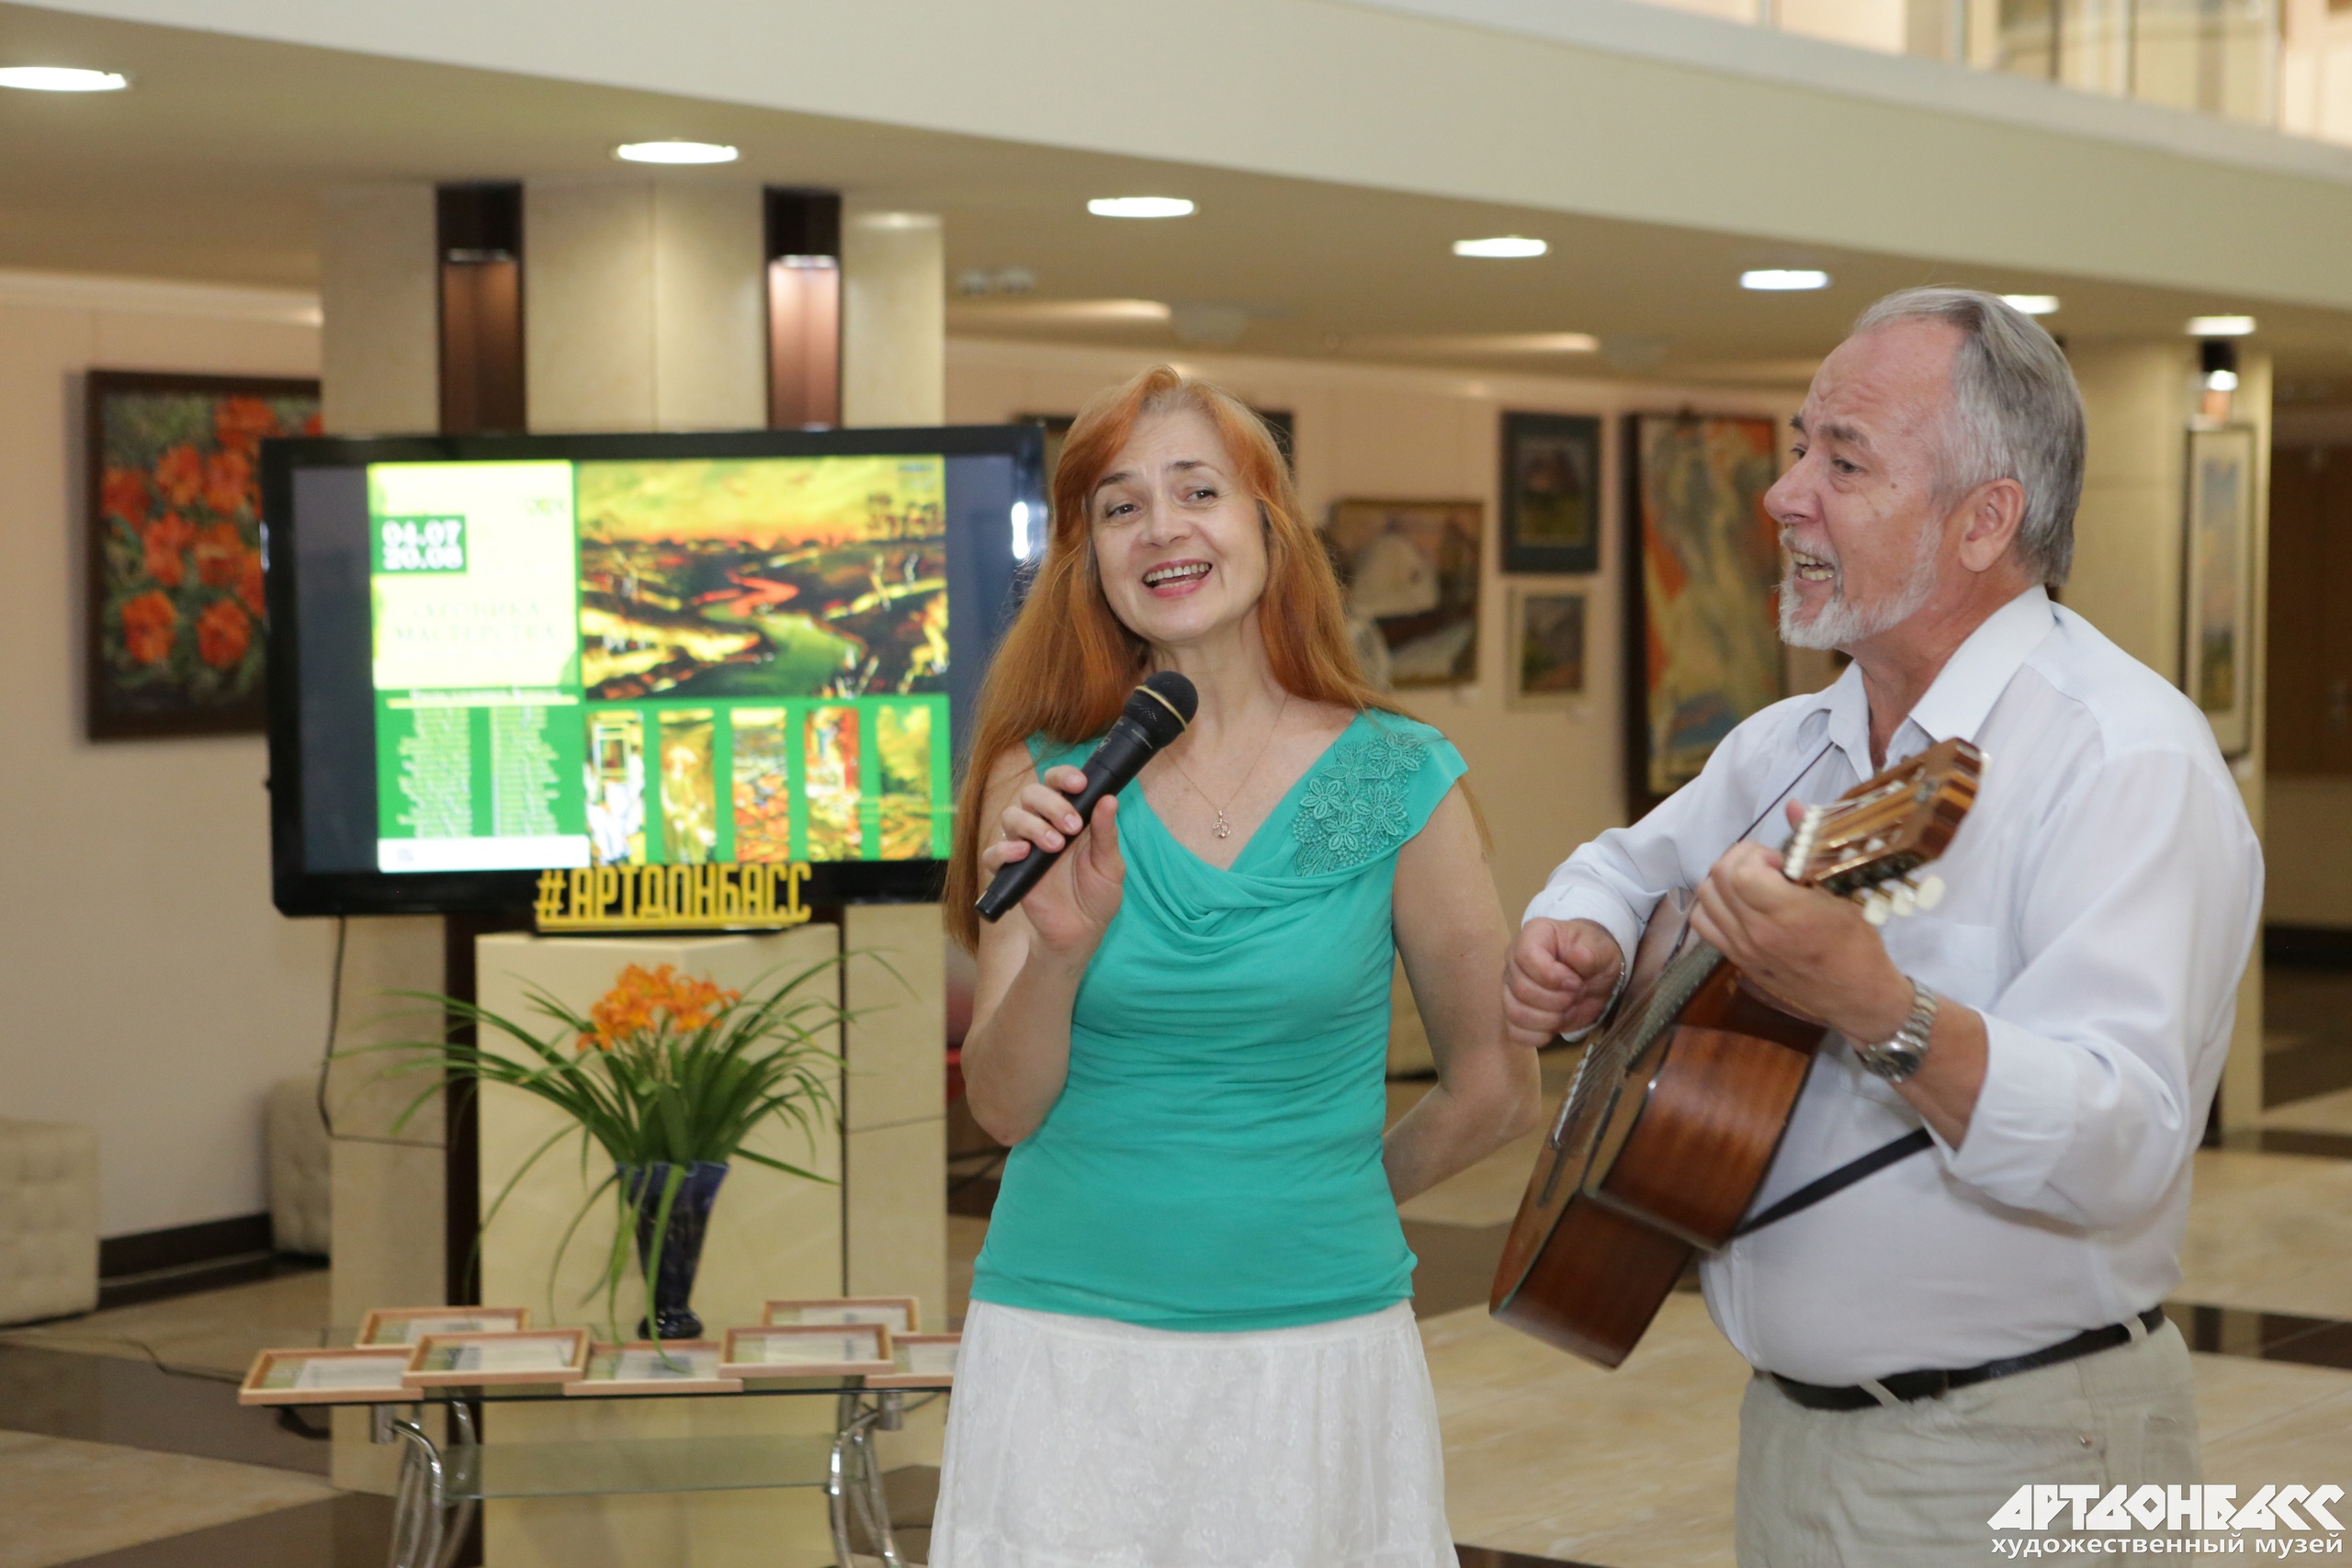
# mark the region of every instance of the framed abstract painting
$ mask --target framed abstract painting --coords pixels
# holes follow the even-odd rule
[[[1477,502],[1343,500],[1333,502],[1323,537],[1342,587],[1351,634],[1368,678],[1384,688],[1402,689],[1468,685],[1476,680],[1484,505]]]
[[[263,730],[266,645],[257,470],[263,438],[318,434],[319,385],[312,380],[92,371],[86,386],[86,503],[85,729],[93,740]]]
[[[2191,432],[2188,437],[2187,512],[2183,574],[2182,687],[2205,714],[2224,757],[2240,757],[2252,747],[2253,615],[2257,451],[2255,430],[2242,425]]]
[[[1558,592],[1514,586],[1510,592],[1510,655],[1506,684],[1506,707],[1522,710],[1573,707],[1585,694],[1586,595],[1581,592]]]
[[[1625,579],[1627,789],[1629,812],[1636,818],[1699,773],[1713,749],[1740,721],[1788,694],[1775,603],[1781,570],[1776,527],[1763,511],[1762,498],[1777,476],[1777,426],[1769,416],[1642,415],[1625,419],[1628,551]]]

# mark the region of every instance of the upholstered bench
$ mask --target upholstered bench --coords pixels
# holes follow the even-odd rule
[[[12,1324],[86,1312],[96,1307],[98,1292],[98,1150],[96,1132],[77,1125],[0,1120],[0,1324]]]

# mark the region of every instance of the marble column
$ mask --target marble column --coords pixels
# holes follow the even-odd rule
[[[944,423],[944,272],[943,231],[936,216],[898,211],[852,210],[842,236],[842,416],[845,426],[932,425]]]

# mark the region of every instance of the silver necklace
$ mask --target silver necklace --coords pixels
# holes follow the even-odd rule
[[[1216,818],[1212,835],[1218,840],[1229,839],[1232,829],[1227,809],[1250,783],[1286,713],[1290,694],[1286,691],[1275,720],[1252,763],[1224,806],[1219,806],[1196,782],[1171,753],[1169,760],[1187,784],[1213,810]]]

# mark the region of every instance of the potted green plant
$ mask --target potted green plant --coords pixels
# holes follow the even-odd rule
[[[553,1026],[536,1029],[458,998],[406,991],[473,1029],[474,1038],[392,1043],[349,1053],[392,1052],[401,1058],[386,1076],[420,1072],[453,1075],[531,1093],[563,1111],[571,1124],[540,1145],[507,1181],[481,1220],[484,1231],[526,1173],[572,1135],[602,1147],[614,1168],[582,1201],[557,1252],[558,1263],[587,1215],[608,1192],[616,1196],[616,1227],[601,1280],[612,1320],[633,1235],[649,1303],[639,1338],[695,1338],[703,1332],[690,1300],[709,1216],[730,1162],[738,1158],[819,1182],[829,1179],[744,1146],[753,1131],[774,1119],[811,1134],[834,1105],[831,1078],[840,1059],[820,1041],[845,1017],[837,1000],[804,986],[836,964],[829,958],[752,997],[662,965],[650,970],[631,964],[584,1016],[538,987],[528,990],[534,1009]],[[441,1091],[438,1080],[409,1101],[392,1123],[395,1133]],[[514,1054],[489,1047],[498,1036],[522,1048]]]

